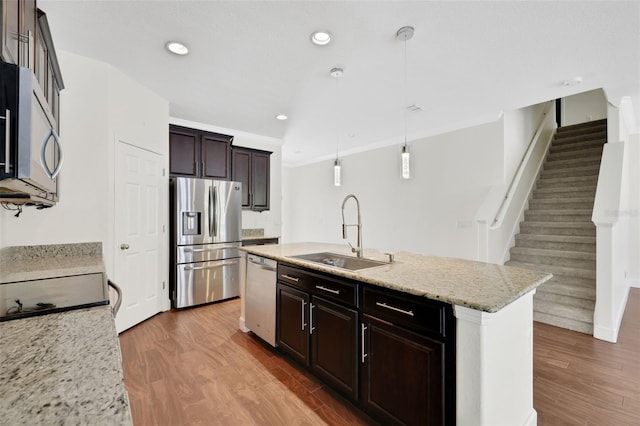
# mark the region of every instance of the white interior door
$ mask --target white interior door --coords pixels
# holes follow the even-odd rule
[[[121,307],[116,317],[116,327],[118,332],[125,330],[154,315],[163,309],[162,297],[163,291],[162,257],[163,241],[162,227],[163,223],[163,191],[165,180],[162,175],[162,156],[158,154],[118,141],[116,145],[115,208],[115,282],[121,287],[123,296]]]

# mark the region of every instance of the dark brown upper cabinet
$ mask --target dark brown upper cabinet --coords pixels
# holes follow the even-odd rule
[[[170,157],[170,176],[180,176],[226,180],[231,180],[231,144],[233,140],[232,136],[225,135],[177,126],[171,125],[169,133]]]
[[[246,148],[232,147],[232,180],[242,182],[242,208],[257,211],[269,210],[270,206],[270,160],[271,152]]]

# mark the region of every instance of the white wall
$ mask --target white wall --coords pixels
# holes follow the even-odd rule
[[[114,155],[116,138],[133,141],[137,145],[161,154],[168,165],[168,102],[107,64],[66,52],[57,52],[66,87],[61,93],[61,139],[64,146],[65,162],[60,179],[60,203],[49,209],[36,211],[33,207],[25,208],[20,218],[14,218],[10,213],[0,209],[0,243],[4,246],[49,244],[102,241],[107,273],[110,277],[114,274],[113,256],[115,248],[114,235]]]
[[[562,126],[566,126],[591,121],[603,119],[607,118],[607,100],[602,88],[590,91],[581,93],[563,98],[562,109]]]
[[[542,115],[547,104],[546,102],[515,110],[503,113],[504,131],[504,182],[508,185],[513,177],[542,119]]]
[[[171,117],[169,123],[177,125],[234,136],[233,146],[245,147],[273,152],[270,159],[270,210],[259,212],[244,210],[242,217],[242,229],[255,228],[263,228],[267,237],[281,237],[282,231],[282,140],[221,127]]]
[[[66,87],[61,93],[60,105],[61,111],[60,133],[65,155],[64,166],[60,174],[60,201],[55,207],[39,211],[32,207],[26,207],[18,219],[10,213],[0,209],[2,244],[8,246],[98,241],[105,242],[109,233],[105,224],[110,223],[108,211],[107,196],[111,188],[108,181],[109,169],[108,130],[105,118],[108,112],[108,70],[103,64],[59,51],[58,55]]]
[[[406,251],[471,259],[475,259],[477,232],[474,217],[490,186],[503,181],[503,128],[501,120],[494,122],[410,142],[412,178],[405,181],[400,178],[400,146],[392,146],[352,155],[342,158],[343,183],[341,187],[333,187],[333,169],[331,161],[297,167],[285,168],[283,183],[283,242],[314,241],[347,244],[341,237],[341,204],[347,194],[354,193],[360,199],[363,228],[363,247],[388,251]],[[346,208],[347,222],[355,222],[355,204],[351,200]],[[349,239],[355,246],[355,229],[349,229]]]

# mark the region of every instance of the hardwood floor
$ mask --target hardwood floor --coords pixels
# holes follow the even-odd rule
[[[588,335],[540,323],[534,323],[534,406],[538,413],[538,425],[640,425],[640,289],[635,288],[631,290],[619,333],[618,342],[614,344],[595,339]]]
[[[360,425],[375,424],[372,420],[346,400],[333,392],[304,370],[255,338],[238,330],[239,303],[239,299],[177,312],[162,313],[136,326],[120,335],[125,380],[135,425]],[[640,289],[632,289],[616,345],[594,339],[587,335],[534,322],[534,407],[538,411],[538,425],[576,425],[597,424],[640,425]]]
[[[134,425],[365,425],[375,423],[346,400],[324,386],[321,382],[251,334],[246,334],[237,329],[241,302],[237,299],[182,311],[162,313],[120,334],[125,382],[130,401]]]

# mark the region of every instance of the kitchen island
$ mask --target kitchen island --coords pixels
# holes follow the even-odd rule
[[[304,254],[326,252],[349,255],[348,247],[340,245],[309,243],[243,247],[246,252],[273,259],[279,262],[332,276],[345,278],[369,286],[379,287],[450,305],[455,316],[455,359],[451,360],[455,365],[455,423],[461,425],[484,425],[507,424],[536,425],[537,416],[533,406],[533,375],[532,352],[533,320],[533,297],[536,287],[551,278],[551,274],[478,262],[397,252],[393,263],[358,271],[352,271],[290,257]],[[364,257],[382,261],[387,259],[384,254],[373,250],[365,250]],[[244,328],[245,305],[241,309],[240,327]]]

